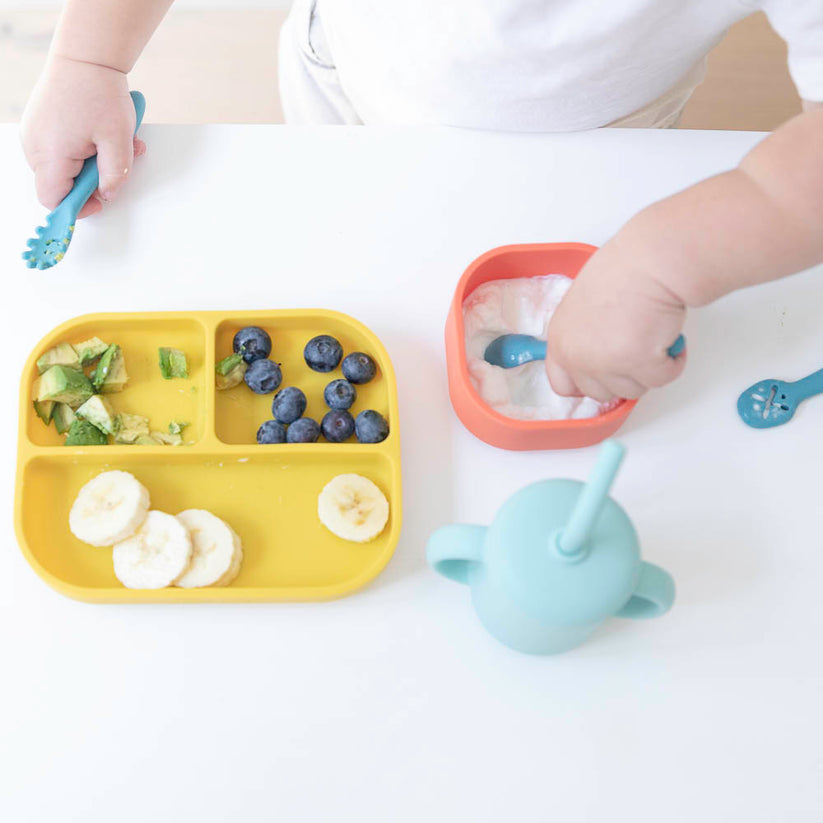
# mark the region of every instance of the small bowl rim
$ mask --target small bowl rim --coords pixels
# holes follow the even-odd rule
[[[456,333],[457,350],[456,354],[459,379],[466,393],[466,400],[472,404],[475,410],[496,424],[520,431],[532,432],[593,430],[624,421],[637,403],[636,399],[621,399],[613,408],[594,417],[588,418],[545,420],[525,420],[507,417],[489,406],[480,396],[473,384],[468,370],[463,313],[463,302],[480,284],[470,291],[466,291],[467,285],[477,269],[491,259],[508,254],[522,252],[580,251],[588,253],[589,257],[597,250],[597,246],[580,242],[555,242],[546,243],[507,244],[488,250],[470,263],[459,280],[454,293],[451,310]],[[554,272],[575,279],[577,273],[570,275],[564,272]]]

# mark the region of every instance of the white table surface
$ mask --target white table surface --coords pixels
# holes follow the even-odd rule
[[[738,391],[763,376],[797,378],[823,365],[823,270],[730,297],[689,317],[690,368],[677,384],[644,399],[620,435],[630,452],[614,491],[639,529],[646,558],[671,570],[679,599],[669,616],[650,622],[613,621],[584,646],[563,656],[533,659],[496,644],[473,617],[467,589],[438,578],[424,564],[424,544],[431,530],[451,521],[484,522],[509,493],[538,478],[586,476],[596,452],[510,454],[480,444],[457,423],[447,399],[442,333],[451,291],[466,265],[481,252],[503,243],[572,240],[601,243],[639,207],[736,162],[760,135],[741,133],[607,131],[559,137],[381,129],[288,130],[282,127],[146,127],[149,155],[138,162],[128,192],[102,216],[80,225],[67,260],[50,273],[27,272],[17,256],[41,215],[12,125],[0,127],[0,256],[4,283],[0,346],[8,380],[0,415],[3,513],[0,552],[0,817],[5,821],[430,821],[818,821],[823,819],[823,538],[820,468],[823,463],[823,401],[812,401],[783,429],[761,432],[744,428],[734,413]],[[44,333],[71,315],[101,310],[311,307],[340,309],[361,319],[385,341],[398,373],[404,460],[405,527],[395,558],[374,584],[352,597],[326,604],[99,606],[66,600],[37,578],[16,547],[11,525],[18,381],[24,358]]]

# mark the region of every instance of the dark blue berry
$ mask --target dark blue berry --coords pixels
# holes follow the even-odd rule
[[[287,434],[286,426],[275,420],[267,420],[259,428],[257,432],[257,444],[276,444],[285,443]]]
[[[307,406],[307,400],[303,391],[295,387],[288,387],[278,392],[273,399],[272,404],[272,414],[275,419],[284,424],[291,424],[303,415]]]
[[[249,326],[238,331],[233,338],[233,352],[241,354],[246,363],[251,363],[256,360],[267,358],[272,351],[272,341],[267,332],[257,326]]]
[[[360,385],[367,383],[374,378],[376,371],[376,366],[375,362],[369,355],[362,352],[354,352],[345,357],[342,363],[342,372],[345,378],[351,383]]]
[[[287,434],[287,442],[292,443],[306,443],[315,442],[319,439],[320,433],[320,427],[314,419],[304,417],[297,420],[288,427]]]
[[[356,390],[353,385],[344,379],[336,379],[327,385],[324,391],[324,399],[328,407],[333,410],[339,410],[343,411],[347,410],[352,406],[356,399]]]
[[[329,442],[338,443],[343,442],[349,438],[355,432],[355,422],[352,416],[348,411],[342,410],[332,410],[325,415],[321,423],[321,429],[324,436]]]
[[[342,345],[334,338],[328,335],[320,335],[311,339],[306,345],[304,351],[304,358],[308,366],[315,371],[326,373],[334,370],[339,365],[343,355]]]
[[[267,359],[254,360],[249,366],[244,375],[244,380],[250,389],[257,394],[268,394],[274,392],[279,386],[282,380],[282,373],[279,365]]]
[[[376,411],[372,410],[361,411],[355,421],[355,428],[357,439],[360,443],[369,444],[382,442],[388,436],[389,430],[388,424],[384,417]]]

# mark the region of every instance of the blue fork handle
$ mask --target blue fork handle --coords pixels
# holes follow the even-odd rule
[[[74,181],[72,189],[57,208],[65,207],[71,210],[76,216],[97,188],[99,183],[99,174],[95,154],[84,161],[82,169]],[[145,110],[146,104],[144,96],[137,90],[130,93],[135,108],[136,116],[135,136],[141,124]]]
[[[823,393],[823,368],[792,384],[792,392],[799,402],[815,395]]]
[[[535,340],[534,344],[530,347],[530,351],[533,355],[533,360],[542,360],[546,359],[547,347],[546,341],[539,340]],[[686,342],[684,335],[681,334],[667,350],[668,355],[673,358],[678,356],[685,350]],[[823,384],[821,384],[819,391],[823,391]],[[808,380],[815,375],[813,375],[809,378],[805,378]]]

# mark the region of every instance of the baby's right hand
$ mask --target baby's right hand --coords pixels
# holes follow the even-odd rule
[[[34,173],[38,199],[48,209],[54,209],[69,192],[86,159],[96,153],[99,173],[99,187],[78,216],[83,217],[99,211],[103,201],[111,201],[131,171],[133,158],[144,153],[146,144],[133,138],[136,118],[125,74],[114,69],[59,57],[51,57],[28,103],[22,119],[21,134],[25,156]]]

